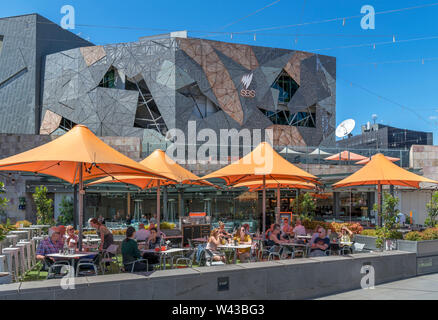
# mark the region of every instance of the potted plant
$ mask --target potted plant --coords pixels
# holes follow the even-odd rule
[[[33,195],[33,198],[35,202],[37,210],[37,224],[52,225],[54,224],[53,204],[53,200],[47,197],[48,189],[44,186],[39,186],[41,187],[36,187],[35,192]]]
[[[376,244],[378,248],[382,248],[384,250],[395,250],[397,246],[397,239],[402,239],[402,234],[397,231],[398,224],[397,223],[397,215],[400,211],[396,208],[398,204],[399,199],[386,192],[384,194],[382,208],[380,216],[383,222],[383,227],[376,227],[376,233],[377,237]],[[377,204],[374,205],[374,210],[377,210]]]

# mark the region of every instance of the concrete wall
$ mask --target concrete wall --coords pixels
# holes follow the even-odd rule
[[[412,277],[416,275],[416,254],[398,251],[389,251],[381,253],[366,253],[349,256],[335,256],[306,259],[299,259],[207,267],[188,269],[176,269],[164,271],[157,271],[148,276],[132,274],[124,274],[77,278],[75,290],[63,290],[60,286],[60,280],[52,280],[18,283],[0,286],[0,299],[85,299],[167,299],[176,300],[189,299],[193,300],[250,299],[308,299],[360,288],[360,282],[363,276],[361,269],[363,265],[372,265],[375,270],[375,280],[376,284]],[[218,291],[218,278],[228,278],[229,290]]]
[[[426,205],[431,199],[432,194],[433,190],[428,189],[416,190],[406,190],[400,189],[396,191],[396,195],[400,200],[399,205],[399,209],[402,213],[406,215],[406,221],[409,221],[410,212],[412,211],[413,223],[423,225],[425,220],[427,217]]]
[[[416,169],[422,169],[424,176],[434,180],[438,180],[438,146],[413,145],[410,150],[410,167]]]

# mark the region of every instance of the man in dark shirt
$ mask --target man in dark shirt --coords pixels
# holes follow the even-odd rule
[[[330,239],[326,236],[326,232],[324,228],[320,227],[318,230],[319,235],[318,236],[315,240],[311,247],[311,251],[310,255],[311,257],[320,256],[324,256],[326,255],[325,251],[329,248],[330,244]]]

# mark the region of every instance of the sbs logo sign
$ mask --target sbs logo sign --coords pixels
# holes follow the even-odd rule
[[[244,75],[241,80],[242,86],[243,84],[244,89],[241,89],[240,93],[242,97],[254,98],[256,93],[255,90],[249,90],[249,87],[252,82],[253,78],[253,73],[245,75]]]

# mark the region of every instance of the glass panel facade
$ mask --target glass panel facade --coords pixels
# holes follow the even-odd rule
[[[104,76],[101,82],[100,81],[99,87],[110,88],[115,88],[115,71],[114,69],[110,69]]]
[[[288,103],[297,90],[298,90],[299,86],[287,73],[283,70],[276,80],[272,86],[272,88],[278,89],[280,93],[278,101],[281,103]]]

